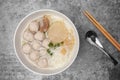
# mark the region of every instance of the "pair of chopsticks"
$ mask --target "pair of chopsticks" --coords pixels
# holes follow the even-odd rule
[[[85,11],[83,12],[86,17],[99,29],[100,32],[101,30],[101,34],[102,32],[104,36],[118,49],[119,52],[120,50],[120,44],[108,33],[100,23],[96,20],[95,19],[88,11]]]

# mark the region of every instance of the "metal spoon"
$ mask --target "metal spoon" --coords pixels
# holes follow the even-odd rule
[[[88,31],[85,36],[86,40],[91,44],[95,46],[108,56],[108,58],[112,61],[114,65],[117,65],[118,63],[110,54],[106,52],[99,40],[98,41],[97,34],[93,31]]]

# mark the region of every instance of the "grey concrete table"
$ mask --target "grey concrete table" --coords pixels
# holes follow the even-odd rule
[[[83,15],[82,10],[87,9],[105,28],[108,32],[110,32],[113,37],[120,43],[120,0],[0,0],[0,80],[120,80],[120,64],[114,67],[113,65],[104,54],[86,42],[84,38],[85,33],[89,30],[93,30],[97,32],[98,35],[100,40],[108,52],[110,52],[120,63],[120,52],[118,52],[104,36],[91,24],[87,18]],[[81,42],[78,56],[74,62],[68,69],[61,73],[53,76],[42,76],[34,74],[23,67],[16,57],[13,47],[13,36],[16,28],[21,19],[22,19],[28,14],[33,11],[38,10],[43,8],[52,9],[59,11],[63,13],[71,19],[75,25],[79,33],[79,35]]]

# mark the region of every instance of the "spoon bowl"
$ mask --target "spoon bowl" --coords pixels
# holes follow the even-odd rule
[[[106,51],[99,40],[97,34],[93,31],[88,31],[85,36],[85,39],[92,45],[98,48],[99,49],[104,53],[105,53],[105,56],[106,54],[108,58],[112,61],[114,65],[117,65],[118,63],[110,54],[106,52]]]

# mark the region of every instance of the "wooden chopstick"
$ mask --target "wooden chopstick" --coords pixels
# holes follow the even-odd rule
[[[120,51],[120,44],[108,33],[100,23],[96,20],[95,19],[88,11],[85,11],[83,12],[86,17],[98,28],[109,41]]]

